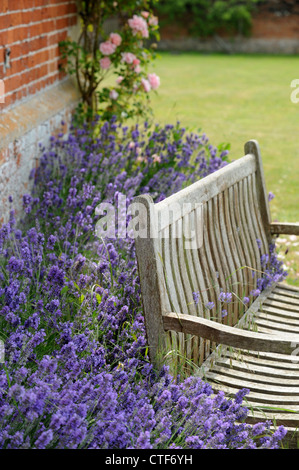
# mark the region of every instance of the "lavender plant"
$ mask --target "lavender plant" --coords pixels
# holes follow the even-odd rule
[[[0,229],[0,332],[5,344],[5,362],[0,365],[0,448],[64,448],[110,448],[190,449],[195,448],[276,448],[286,431],[282,427],[272,434],[267,423],[250,426],[244,423],[247,413],[242,398],[250,391],[242,389],[233,401],[220,394],[214,395],[210,386],[199,378],[172,377],[166,367],[157,372],[148,360],[134,243],[130,237],[101,240],[95,236],[95,225],[98,219],[94,209],[102,201],[116,203],[121,193],[126,193],[128,204],[136,194],[150,192],[156,201],[227,164],[227,148],[212,146],[205,135],[189,134],[178,124],[150,129],[147,124],[129,129],[118,124],[115,119],[98,126],[99,120],[95,119],[93,124],[98,130],[96,137],[89,125],[71,131],[68,136],[52,137],[49,150],[42,148],[39,168],[32,175],[34,186],[31,194],[23,195],[25,218],[17,227],[12,209],[9,222]]]

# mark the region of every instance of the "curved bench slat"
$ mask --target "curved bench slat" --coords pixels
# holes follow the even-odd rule
[[[283,354],[291,354],[299,343],[299,335],[293,335],[280,333],[273,335],[248,331],[225,325],[199,317],[195,317],[184,314],[170,312],[163,316],[163,324],[166,331],[171,330],[196,335],[217,343],[241,349],[257,351],[271,352]]]
[[[295,235],[299,236],[299,223],[280,223],[272,222],[270,226],[271,233],[274,234],[294,235]]]

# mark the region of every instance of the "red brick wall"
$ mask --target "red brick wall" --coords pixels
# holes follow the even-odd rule
[[[253,16],[252,29],[252,37],[256,38],[275,39],[299,39],[299,15],[278,16],[272,13],[268,12],[262,12]]]
[[[70,27],[76,25],[77,21],[75,0],[0,0],[0,77],[4,82],[5,95],[3,104],[0,104],[0,110],[23,98],[34,94],[49,85],[59,81],[64,76],[59,67],[61,63],[58,43],[66,38]],[[4,56],[6,47],[11,50],[10,59],[10,68],[4,70]]]
[[[254,14],[252,20],[252,27],[250,36],[255,39],[299,39],[299,14],[294,14],[286,16],[279,16],[274,13],[261,11],[261,12]],[[176,23],[164,26],[160,31],[162,39],[173,39],[182,38],[190,36],[187,20],[184,25],[180,23],[176,24]],[[220,36],[228,37],[228,33],[219,33]]]

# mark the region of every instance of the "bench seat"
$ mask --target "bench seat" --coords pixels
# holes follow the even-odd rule
[[[251,390],[246,399],[249,410],[248,422],[257,422],[269,419],[276,425],[284,424],[288,429],[288,442],[297,442],[297,432],[293,433],[299,425],[299,289],[281,282],[269,282],[256,299],[252,293],[264,277],[271,255],[270,247],[275,235],[286,234],[299,235],[299,223],[271,223],[270,212],[260,152],[258,143],[253,140],[246,143],[244,156],[212,174],[156,204],[149,195],[138,196],[135,200],[138,223],[135,232],[136,250],[150,359],[158,368],[164,363],[169,364],[174,373],[195,374],[201,376],[210,383],[215,392],[221,390],[231,396],[244,387]],[[231,299],[225,304],[223,294],[230,293]],[[245,297],[251,299],[248,306],[242,301]]]

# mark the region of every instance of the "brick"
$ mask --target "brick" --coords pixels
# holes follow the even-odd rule
[[[35,7],[44,7],[46,4],[47,6],[52,4],[52,0],[35,0]]]
[[[19,43],[18,44],[10,46],[11,52],[11,60],[13,60],[21,56],[22,54],[22,45],[23,44]],[[3,49],[4,51],[4,48]]]
[[[50,57],[50,53],[49,49],[45,49],[45,50],[40,51],[31,56],[30,55],[29,63],[31,67],[34,67],[40,64],[42,64],[48,61]]]
[[[63,29],[67,29],[69,25],[68,17],[64,17],[62,18],[56,19],[56,29],[59,30]]]
[[[47,18],[49,19],[49,17],[44,17],[46,16],[42,13],[46,10],[46,8],[44,9],[36,9],[31,12],[31,22],[33,23],[37,22],[41,22],[43,20]]]
[[[11,27],[11,15],[12,14],[8,13],[1,16],[0,17],[0,30],[4,30],[10,27]]]
[[[17,90],[16,95],[16,99],[19,100],[20,100],[27,96],[27,86],[22,87],[21,89]]]
[[[16,42],[21,41],[22,41],[27,38],[28,34],[28,26],[27,25],[23,26],[22,26],[11,29],[8,29],[4,31],[0,31],[0,44],[6,45],[10,45]]]
[[[72,13],[76,15],[77,13],[77,7],[75,3],[71,2],[69,3],[68,4],[68,12],[69,14]]]
[[[24,9],[25,5],[25,2],[31,7],[33,0],[9,0],[9,10],[12,11],[17,10]]]
[[[77,24],[78,20],[78,19],[77,15],[72,15],[69,19],[69,27],[74,26]]]
[[[18,60],[11,61],[11,66],[10,68],[6,70],[5,77],[8,77],[12,75],[17,74],[22,72],[24,67],[22,59],[18,59]]]
[[[4,49],[1,45],[5,45],[11,47],[11,68],[6,70],[4,75],[7,99],[0,109],[36,92],[49,85],[67,76],[61,69],[62,61],[58,44],[67,37],[69,27],[77,23],[75,0],[0,0],[0,12],[7,13],[0,16],[0,73],[3,73]]]
[[[0,105],[0,109],[1,109],[8,106],[12,104],[12,95],[8,95],[10,96],[5,96],[5,103],[2,105]]]
[[[49,47],[50,45],[59,44],[59,42],[65,40],[67,37],[67,30],[63,30],[55,33],[48,36],[48,43]]]
[[[20,74],[10,77],[6,78],[4,78],[5,88],[6,93],[12,92],[13,91],[20,87],[22,84],[22,75]]]
[[[29,95],[30,94],[34,94],[39,91],[39,88],[37,83],[33,83],[35,84],[31,84],[28,88]]]
[[[8,11],[8,9],[10,9],[8,4],[9,0],[2,0],[1,3],[0,8],[0,12],[3,13]]]
[[[40,79],[46,76],[50,73],[49,66],[49,64],[47,63],[36,69],[36,79]]]
[[[35,77],[35,73],[34,69],[29,69],[31,70],[27,70],[23,71],[22,75],[21,80],[20,88],[28,84],[32,81],[33,81]]]
[[[18,12],[10,14],[10,25],[11,27],[15,27],[21,25],[26,24],[29,22],[24,12],[20,11],[18,11]]]
[[[32,24],[28,26],[29,37],[30,36],[32,38],[38,36],[40,36],[43,32],[43,25],[40,23],[36,24]]]
[[[58,71],[58,60],[57,60],[50,62],[48,65],[48,69],[49,73],[52,73]]]
[[[14,60],[19,58],[22,56],[26,55],[28,52],[28,40],[25,39],[24,41],[18,43],[11,46],[11,59]]]

